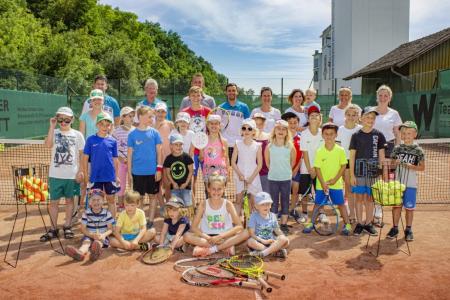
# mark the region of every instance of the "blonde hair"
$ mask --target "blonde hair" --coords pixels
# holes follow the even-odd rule
[[[153,113],[153,110],[148,106],[141,106],[137,109],[136,113],[139,119],[140,115],[141,116],[146,114],[150,112]]]
[[[196,86],[192,86],[189,90],[188,95],[193,95],[191,94],[200,93],[198,94],[202,95],[203,91],[201,87]]]
[[[141,197],[139,193],[135,191],[128,191],[125,193],[124,202],[127,204],[138,204]]]
[[[316,89],[315,89],[311,87],[311,88],[306,89],[305,91],[305,95],[309,92],[313,93],[316,97],[317,96],[317,92]]]
[[[186,207],[179,207],[168,206],[164,207],[164,214],[163,214],[165,219],[170,218],[168,213],[168,209],[177,209],[179,212],[179,218],[184,217],[188,215],[188,211]]]
[[[226,181],[227,181],[226,178],[218,173],[214,172],[208,178],[208,188],[213,182],[217,182],[222,184],[225,189]]]
[[[345,92],[349,93],[350,99],[352,98],[352,90],[348,87],[341,87],[339,90],[338,95],[339,95],[343,92]]]
[[[289,129],[285,127],[283,127],[287,129],[287,133],[284,140],[284,146],[288,148],[292,148],[293,146],[292,139],[293,139]],[[275,132],[276,126],[272,129],[269,140],[271,144],[275,142],[276,138],[276,136]]]
[[[377,90],[376,92],[377,96],[379,95],[382,90],[383,92],[383,90],[387,92],[392,99],[393,94],[392,90],[389,86],[385,85],[381,85]]]
[[[346,108],[344,112],[346,115],[347,111],[352,110],[352,109],[357,111],[358,115],[361,115],[362,109],[356,104],[349,104]]]
[[[146,89],[150,86],[154,86],[157,90],[158,88],[158,84],[156,80],[152,78],[148,78],[145,83],[144,88],[145,89]]]

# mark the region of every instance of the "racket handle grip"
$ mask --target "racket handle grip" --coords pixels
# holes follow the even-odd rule
[[[273,277],[281,280],[285,280],[286,278],[287,277],[283,274],[281,274],[269,271],[264,271],[264,274],[270,277]]]
[[[266,292],[270,293],[272,292],[272,288],[263,278],[259,277],[257,280],[259,281],[262,286],[266,291]]]
[[[262,288],[259,284],[255,282],[241,281],[239,282],[239,286],[247,288],[256,289],[262,289]]]

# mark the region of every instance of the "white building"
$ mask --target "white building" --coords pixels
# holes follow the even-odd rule
[[[314,86],[322,96],[332,94],[342,86],[350,86],[355,94],[361,94],[361,78],[345,81],[341,79],[350,75],[402,44],[409,40],[409,18],[410,0],[332,0],[332,24],[324,30],[321,36],[322,40],[322,52],[314,52]]]

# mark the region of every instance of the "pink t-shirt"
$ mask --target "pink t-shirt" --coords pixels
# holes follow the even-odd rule
[[[224,150],[222,140],[218,139],[213,142],[208,142],[207,146],[202,150],[204,151],[203,156],[203,175],[207,178],[216,171],[221,175],[227,177],[227,168]]]

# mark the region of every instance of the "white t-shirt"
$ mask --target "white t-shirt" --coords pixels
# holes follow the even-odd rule
[[[187,131],[186,135],[183,135],[175,129],[171,131],[170,135],[175,134],[180,134],[183,138],[183,152],[186,152],[188,155],[191,146],[194,135],[194,132],[191,130],[187,130]]]
[[[401,125],[402,121],[399,114],[396,110],[389,108],[388,107],[388,112],[385,114],[379,114],[376,118],[374,126],[374,128],[382,132],[385,137],[386,141],[391,141],[395,139],[393,128]]]
[[[307,128],[301,133],[300,146],[301,151],[307,151],[311,168],[314,164],[314,161],[317,149],[324,143],[322,136],[321,129],[318,129],[317,135],[312,134],[309,128]],[[301,174],[309,174],[309,172],[304,161],[304,157],[302,160],[300,170]]]
[[[357,123],[356,125],[353,129],[349,129],[344,126],[346,125],[341,125],[338,130],[336,141],[341,143],[339,144],[344,148],[346,155],[347,159],[349,159],[349,148],[352,135],[358,131],[363,127]]]
[[[344,125],[345,121],[345,109],[341,109],[336,105],[334,106],[332,106],[329,113],[329,118],[331,118],[333,119],[333,123],[337,125],[337,126],[341,126]]]
[[[275,123],[275,121],[281,119],[281,112],[277,109],[273,107],[270,108],[272,109],[268,112],[263,112],[260,107],[258,107],[253,109],[251,113],[251,118],[256,113],[260,113],[264,115],[266,118],[264,130],[264,132],[270,133],[274,127]]]
[[[285,110],[285,114],[287,112],[291,112],[296,114],[299,119],[299,125],[302,127],[304,127],[308,121],[308,120],[307,116],[305,112],[298,112],[291,107],[289,107],[289,108]]]
[[[78,131],[74,129],[67,131],[61,131],[59,128],[54,131],[53,143],[49,173],[49,177],[64,179],[75,179],[79,168],[79,151],[84,150],[85,141],[83,135]]]

